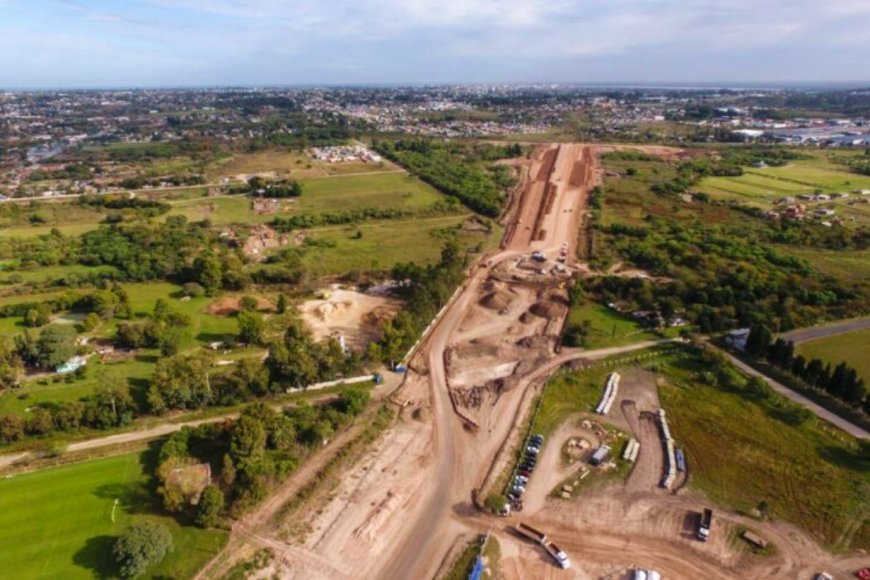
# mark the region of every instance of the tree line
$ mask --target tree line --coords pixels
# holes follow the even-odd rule
[[[447,143],[421,139],[392,141],[378,141],[373,144],[373,148],[389,159],[408,168],[423,180],[443,192],[457,198],[470,209],[489,217],[496,217],[500,214],[504,200],[502,189],[505,178],[501,173],[488,171],[485,164],[500,158],[512,157],[522,153],[522,148],[518,145],[500,146]]]
[[[806,359],[803,355],[795,354],[794,343],[781,337],[774,339],[768,327],[764,325],[754,325],[750,330],[745,349],[746,353],[759,360],[765,360],[775,367],[800,379],[809,386],[834,398],[854,408],[862,408],[864,412],[870,414],[870,397],[867,397],[867,390],[865,380],[859,376],[855,369],[843,362],[834,366],[818,358]]]

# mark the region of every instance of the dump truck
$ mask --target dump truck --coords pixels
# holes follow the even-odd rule
[[[698,539],[701,541],[707,541],[709,537],[713,518],[713,510],[706,507],[703,511],[697,534]]]
[[[515,526],[516,531],[523,536],[543,546],[548,541],[545,533],[521,522]]]
[[[569,569],[571,565],[570,561],[566,553],[553,543],[552,542],[548,542],[543,546],[548,553],[557,563],[562,569]]]

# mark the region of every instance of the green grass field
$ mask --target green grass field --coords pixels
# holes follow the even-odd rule
[[[314,274],[345,274],[352,271],[387,270],[396,264],[413,261],[421,265],[437,261],[446,238],[440,231],[463,223],[468,216],[439,217],[363,224],[359,226],[343,226],[320,228],[308,232],[309,238],[327,246],[308,248],[303,249],[303,264]],[[497,239],[498,231],[494,235],[481,232],[461,232],[458,237],[461,244],[468,247],[489,243]],[[355,237],[358,231],[363,233],[361,238]]]
[[[870,357],[867,356],[870,345],[870,330],[861,330],[801,343],[796,346],[796,352],[807,358],[818,358],[829,363],[833,366],[845,362],[856,370],[865,381],[870,385]]]
[[[174,518],[156,515],[147,475],[146,454],[134,453],[49,469],[0,481],[0,569],[4,577],[17,579],[56,578],[71,579],[110,578],[116,576],[111,553],[113,538],[132,522],[144,519],[159,521],[172,531],[175,550],[157,567],[149,571],[148,578],[189,578],[222,547],[226,540],[227,532],[180,525]],[[117,498],[118,504],[112,521],[113,506]]]
[[[579,326],[585,321],[590,322],[589,331],[586,341],[586,348],[592,349],[624,345],[647,340],[653,340],[659,337],[653,333],[645,330],[634,320],[599,304],[591,303],[572,307],[569,316],[570,324]]]
[[[59,265],[57,266],[42,266],[30,269],[8,272],[0,267],[0,277],[16,275],[21,278],[22,283],[54,281],[70,275],[85,275],[105,273],[109,273],[116,270],[111,266],[101,266],[95,267],[80,265],[73,265],[63,266]]]
[[[136,400],[144,400],[147,381],[153,372],[159,353],[153,351],[140,353],[137,357],[110,363],[101,363],[98,357],[91,357],[85,377],[68,383],[61,376],[56,383],[52,377],[42,384],[40,380],[23,380],[20,388],[0,394],[0,414],[16,411],[21,412],[28,408],[41,403],[59,403],[78,400],[93,394],[99,386],[115,386],[128,387]]]
[[[594,366],[582,371],[572,372],[559,372],[550,379],[545,388],[538,413],[533,424],[532,432],[548,435],[570,416],[582,412],[592,412],[602,396],[604,386],[607,375],[613,370],[604,366]]]
[[[745,388],[745,380],[729,367],[718,372],[715,386],[701,379],[698,373],[711,368],[690,357],[673,357],[655,367],[667,384],[659,388],[659,396],[678,446],[685,448],[693,485],[715,502],[746,513],[765,501],[771,515],[791,522],[805,529],[821,542],[839,551],[870,548],[870,463],[858,460],[855,440],[844,433],[825,426],[813,416],[802,423],[795,420],[791,404],[779,396],[760,397]]]

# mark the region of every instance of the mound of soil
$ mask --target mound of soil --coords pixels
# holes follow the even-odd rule
[[[226,296],[212,302],[206,307],[205,312],[209,314],[220,316],[227,316],[236,314],[241,310],[240,303],[241,296]],[[257,310],[263,311],[272,309],[272,304],[267,299],[260,297],[255,297],[257,301]]]
[[[497,311],[505,310],[510,304],[512,300],[511,296],[506,292],[495,291],[486,295],[480,300],[479,304],[485,308]]]
[[[539,302],[533,305],[529,310],[530,313],[536,316],[544,318],[554,318],[562,316],[567,313],[567,307],[563,304],[550,301],[552,302]]]

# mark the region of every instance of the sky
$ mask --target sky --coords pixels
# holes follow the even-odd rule
[[[579,83],[692,83],[739,82],[754,83],[870,81],[870,0],[0,0],[0,88],[291,85],[550,82]]]

